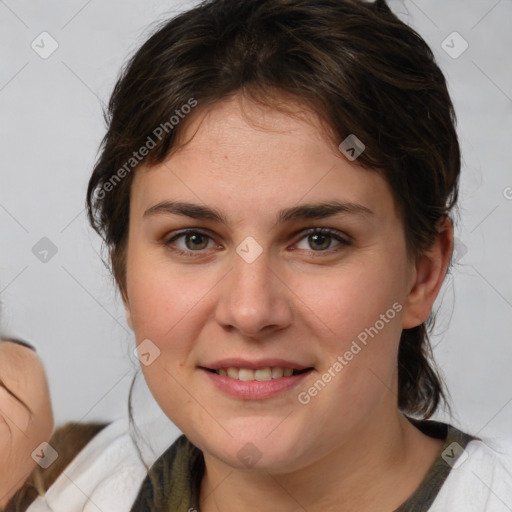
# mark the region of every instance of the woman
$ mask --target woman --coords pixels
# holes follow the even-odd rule
[[[117,83],[109,105],[108,128],[88,189],[89,219],[110,249],[112,266],[134,334],[143,375],[158,405],[183,433],[153,465],[139,487],[111,485],[119,510],[228,512],[234,510],[296,511],[493,511],[512,510],[511,447],[502,453],[451,425],[428,420],[443,402],[443,387],[431,361],[427,333],[433,305],[447,272],[453,248],[453,227],[450,214],[457,200],[460,159],[453,109],[444,78],[428,47],[418,34],[397,19],[382,1],[371,3],[345,0],[214,0],[203,3],[163,24],[131,59]],[[62,509],[100,505],[93,490],[79,505],[61,502]],[[41,500],[28,510],[47,510]]]
[[[32,345],[20,340],[4,338],[0,340],[0,483],[0,507],[4,507],[9,500],[24,483],[38,462],[44,462],[45,447],[50,438],[53,428],[53,416],[46,377],[43,366]]]

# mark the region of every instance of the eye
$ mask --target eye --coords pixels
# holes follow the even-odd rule
[[[299,249],[312,251],[315,252],[330,252],[331,246],[333,239],[339,243],[335,247],[334,251],[340,250],[340,246],[346,246],[350,245],[350,242],[341,236],[337,231],[326,228],[312,228],[307,231],[297,246]],[[304,239],[304,243],[309,245],[309,247],[299,247]]]
[[[205,233],[195,230],[185,230],[175,235],[163,243],[168,247],[179,254],[193,256],[192,252],[199,252],[212,246],[208,246],[209,241],[213,243],[213,239]],[[179,246],[175,241],[182,239],[183,246]]]
[[[305,232],[299,242],[295,244],[295,248],[312,252],[334,252],[339,250],[344,246],[348,246],[352,244],[342,236],[338,231],[327,228],[311,228]],[[165,241],[164,245],[173,251],[180,255],[189,256],[198,256],[207,249],[212,248],[215,244],[213,238],[209,235],[201,231],[188,229],[180,232]],[[332,248],[333,240],[339,242]],[[304,243],[309,245],[309,247],[299,247]],[[180,240],[180,244],[176,242]]]

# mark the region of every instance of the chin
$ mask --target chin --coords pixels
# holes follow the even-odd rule
[[[269,430],[261,429],[258,435],[253,435],[242,431],[231,437],[226,434],[221,438],[214,436],[203,437],[196,443],[189,437],[191,441],[213,457],[220,460],[230,467],[239,470],[251,470],[275,473],[285,473],[297,470],[301,463],[297,459],[299,455],[297,447],[299,443],[287,432],[281,432],[268,435]]]

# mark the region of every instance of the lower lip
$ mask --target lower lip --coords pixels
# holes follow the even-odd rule
[[[284,392],[292,389],[304,380],[313,370],[296,375],[274,379],[267,381],[244,381],[225,376],[222,376],[202,368],[201,369],[220,390],[231,396],[242,399],[249,400],[258,400],[270,398]]]

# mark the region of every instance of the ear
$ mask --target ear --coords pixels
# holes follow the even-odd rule
[[[409,284],[410,291],[406,299],[402,321],[402,328],[406,329],[415,327],[421,324],[427,319],[444,280],[453,250],[453,225],[451,219],[447,217],[442,220],[435,240],[431,247],[412,265]]]

